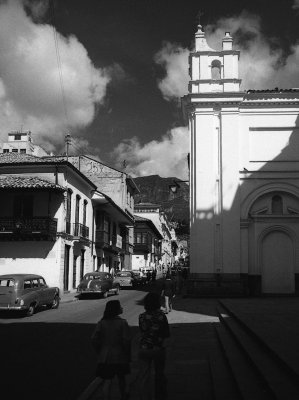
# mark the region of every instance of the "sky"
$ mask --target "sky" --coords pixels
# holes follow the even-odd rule
[[[241,51],[240,66],[241,89],[299,88],[299,0],[202,0],[22,0],[0,0],[0,141],[6,141],[8,132],[15,131],[32,131],[33,142],[56,154],[62,154],[65,150],[65,134],[71,134],[70,155],[86,154],[120,170],[124,170],[134,177],[157,174],[163,177],[175,176],[181,179],[188,179],[187,155],[189,151],[189,135],[187,127],[183,120],[180,98],[188,93],[188,56],[194,45],[194,35],[197,29],[199,13],[209,46],[219,50],[224,31],[229,31],[234,39],[234,48]]]

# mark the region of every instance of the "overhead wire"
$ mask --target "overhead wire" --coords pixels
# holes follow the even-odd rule
[[[63,80],[63,77],[61,63],[62,65],[61,60],[59,48],[58,36],[57,31],[55,27],[55,12],[54,1],[52,0],[50,2],[51,17],[52,19],[53,32],[55,48],[57,63],[59,77],[61,92],[63,106],[64,114],[66,121],[66,122],[69,127],[69,120],[67,111],[66,98]]]

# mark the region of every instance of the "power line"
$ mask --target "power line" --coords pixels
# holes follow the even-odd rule
[[[69,121],[67,112],[66,101],[65,91],[64,88],[62,70],[61,65],[61,61],[59,49],[58,37],[54,22],[55,22],[55,13],[54,4],[53,0],[50,3],[50,8],[52,13],[53,31],[55,47],[57,63],[58,68],[59,78],[61,90],[62,100],[64,112],[65,117],[67,125],[69,125]]]

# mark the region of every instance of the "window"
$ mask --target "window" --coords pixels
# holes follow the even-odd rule
[[[213,60],[211,66],[211,75],[213,80],[217,80],[221,79],[221,62],[218,60]]]
[[[0,286],[3,287],[12,287],[16,284],[15,283],[13,279],[1,279],[0,282]]]
[[[18,153],[18,149],[12,149],[12,152]]]
[[[42,278],[40,278],[38,279],[40,287],[46,287],[46,283],[44,279]]]
[[[20,153],[24,153],[22,154],[26,153],[26,149],[20,149]]]
[[[39,286],[39,284],[38,279],[33,279],[32,282],[34,288],[38,288]]]
[[[87,207],[87,200],[84,200],[83,205],[83,225],[86,225]]]
[[[283,214],[283,202],[281,196],[277,195],[276,195],[272,197],[272,214]]]
[[[15,135],[14,136],[14,140],[21,140],[21,134],[17,134]]]
[[[32,286],[32,282],[29,280],[25,280],[24,283],[24,289],[30,289]]]
[[[9,151],[9,149],[3,149],[3,153],[8,153]]]
[[[66,205],[66,233],[70,233],[71,214],[71,198],[72,194],[71,190],[68,190],[67,194]]]
[[[78,223],[79,222],[80,208],[80,199],[81,199],[79,195],[76,195],[76,199],[75,214],[75,223]]]

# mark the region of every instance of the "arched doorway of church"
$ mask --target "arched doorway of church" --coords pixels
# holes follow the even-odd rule
[[[260,252],[262,293],[267,294],[275,293],[286,294],[294,293],[295,289],[295,269],[294,244],[292,239],[287,232],[280,230],[273,230],[263,236],[260,245]]]

